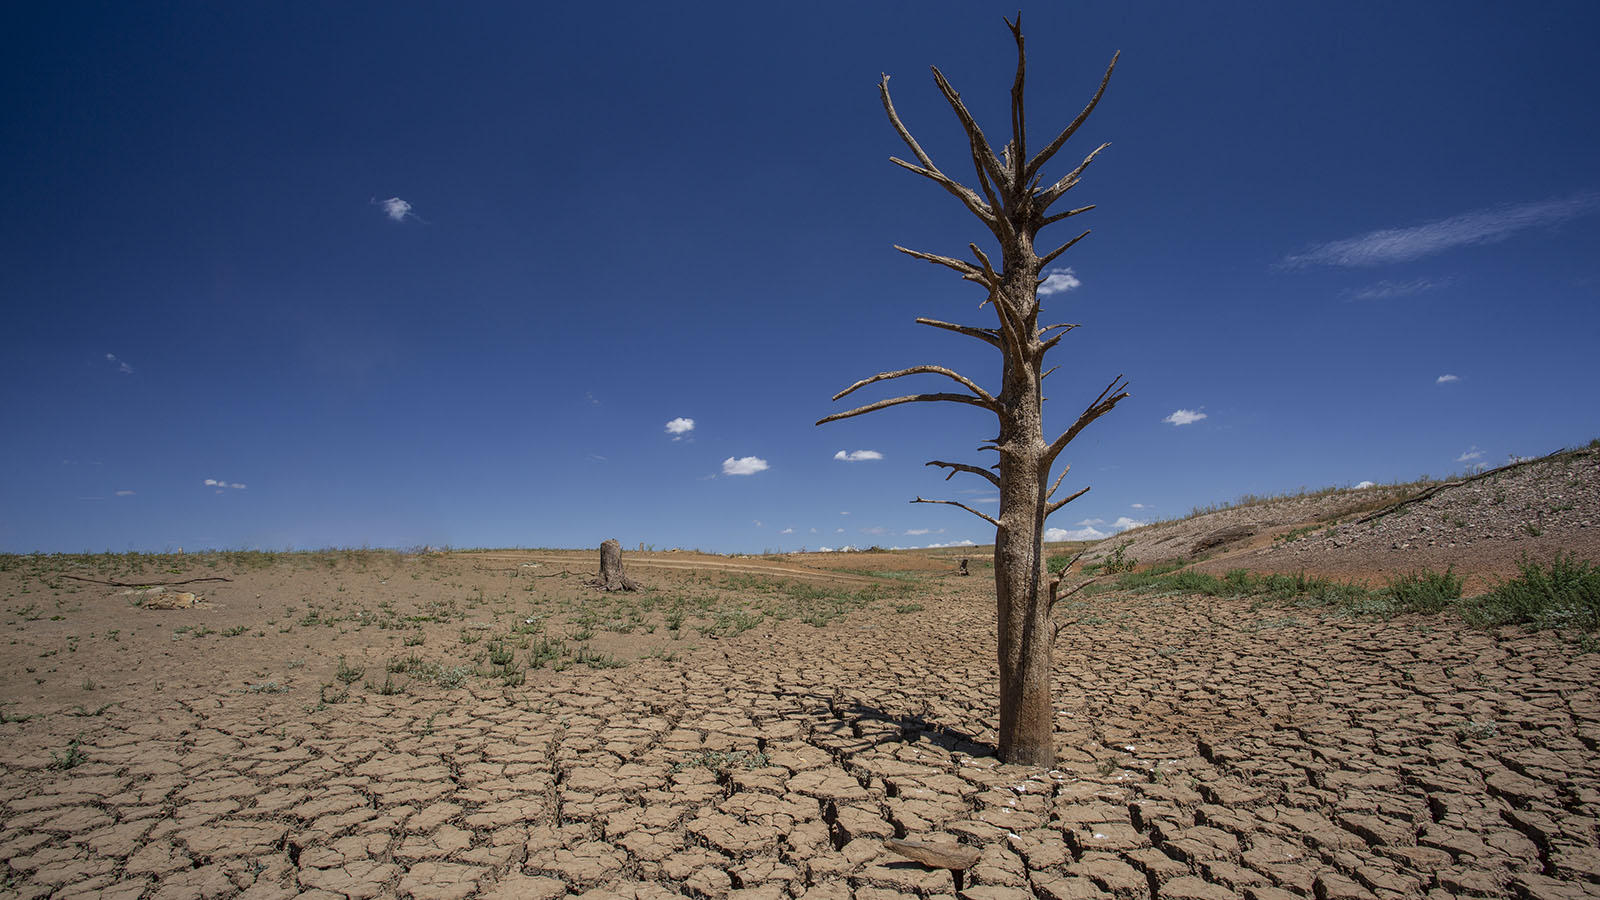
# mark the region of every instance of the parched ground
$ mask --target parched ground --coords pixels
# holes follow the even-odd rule
[[[160,559],[137,571],[102,560],[12,560],[0,576],[5,640],[0,645],[0,895],[34,897],[555,897],[975,898],[1600,897],[1600,655],[1569,634],[1473,630],[1448,614],[1379,622],[1233,600],[1102,595],[1078,605],[1057,646],[1057,769],[1012,768],[995,762],[992,583],[954,576],[952,559],[876,554],[759,560],[629,554],[630,572],[652,589],[644,595],[602,596],[582,587],[595,555],[528,552],[407,557],[374,555]],[[886,853],[884,837],[965,843],[983,854],[961,877]],[[149,594],[63,575],[133,583],[226,577]],[[161,610],[157,597],[194,590],[203,605]]]

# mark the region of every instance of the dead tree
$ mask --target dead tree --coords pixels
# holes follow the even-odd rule
[[[640,590],[639,585],[626,575],[623,570],[620,543],[614,539],[608,539],[600,546],[600,568],[599,579],[593,584],[606,592],[620,590],[633,591]]]
[[[1019,15],[1015,23],[1007,21],[1017,47],[1017,67],[1010,95],[1011,135],[998,156],[971,114],[937,67],[932,69],[935,82],[965,130],[979,191],[957,182],[936,165],[900,119],[892,103],[885,74],[879,92],[890,123],[917,161],[891,161],[942,186],[986,226],[1000,247],[999,268],[977,243],[969,244],[975,262],[895,246],[912,257],[950,268],[984,288],[997,316],[997,327],[985,328],[918,317],[918,323],[978,339],[996,348],[1004,358],[999,392],[992,392],[953,370],[932,364],[884,372],[853,384],[832,399],[837,400],[871,384],[912,375],[934,374],[955,381],[964,391],[913,394],[881,400],[821,419],[818,425],[912,402],[953,402],[989,410],[998,420],[998,434],[978,449],[998,453],[998,462],[990,467],[934,459],[928,466],[974,475],[992,483],[1001,498],[997,517],[956,501],[914,499],[913,503],[940,503],[961,508],[995,526],[994,567],[996,579],[1000,710],[999,753],[1004,762],[1048,766],[1055,760],[1050,683],[1055,630],[1050,617],[1060,579],[1044,587],[1042,543],[1045,519],[1089,488],[1053,500],[1068,467],[1050,483],[1050,475],[1063,450],[1088,425],[1128,396],[1122,375],[1112,380],[1065,431],[1050,441],[1043,434],[1041,384],[1048,374],[1043,358],[1076,324],[1039,325],[1040,304],[1037,291],[1045,268],[1089,234],[1087,230],[1040,256],[1034,249],[1039,230],[1092,209],[1092,205],[1051,213],[1050,209],[1073,187],[1106,144],[1089,153],[1074,169],[1051,183],[1041,181],[1040,171],[1083,124],[1102,97],[1117,61],[1114,55],[1093,98],[1079,115],[1031,158],[1027,151],[1024,107],[1025,53]]]

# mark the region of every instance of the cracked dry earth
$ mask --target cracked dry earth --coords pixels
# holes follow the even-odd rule
[[[982,579],[930,578],[919,611],[897,612],[875,604],[819,629],[786,621],[699,646],[676,660],[640,658],[621,669],[531,672],[525,685],[361,695],[317,710],[300,694],[265,695],[213,690],[210,670],[80,721],[82,764],[56,769],[64,727],[36,721],[0,725],[1,894],[24,897],[455,898],[659,897],[822,898],[1145,898],[1600,897],[1599,657],[1551,634],[1473,630],[1446,616],[1371,622],[1221,599],[1096,597],[1058,644],[1058,769],[1048,771],[999,765],[994,758],[993,600]],[[882,846],[886,837],[957,840],[983,853],[962,876],[891,856]]]

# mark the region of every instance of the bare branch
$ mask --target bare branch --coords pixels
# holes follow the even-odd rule
[[[1048,464],[1053,463],[1056,458],[1075,437],[1089,424],[1112,409],[1121,400],[1129,396],[1126,390],[1127,384],[1120,373],[1101,393],[1091,405],[1085,409],[1076,422],[1053,442],[1047,449],[1043,459]]]
[[[1070,210],[1047,217],[1041,220],[1039,227],[1041,229],[1044,227],[1096,208],[1095,203],[1090,205]]]
[[[1113,57],[1094,96],[1084,109],[1058,136],[1028,163],[1023,170],[1024,178],[1032,178],[1044,163],[1048,161],[1088,118],[1102,97],[1120,55],[1119,50]]]
[[[965,279],[979,282],[992,288],[994,282],[987,281],[984,271],[970,263],[954,258],[909,249],[895,244],[894,249],[910,256],[953,269],[961,273]]]
[[[975,192],[936,170],[930,170],[907,162],[896,157],[890,157],[890,161],[917,174],[927,177],[943,186],[947,191],[959,199],[973,213],[992,229],[996,227],[996,216],[985,202]]]
[[[1036,336],[1042,339],[1047,332],[1058,328],[1065,329],[1069,331],[1082,326],[1078,323],[1060,323],[1042,327],[1037,331]]]
[[[980,127],[962,102],[959,94],[950,85],[938,68],[935,66],[931,68],[940,91],[955,112],[968,136],[975,166],[987,172],[997,187],[1004,189],[1008,186],[1009,176],[996,156]]]
[[[924,464],[928,466],[942,467],[952,469],[944,480],[948,481],[958,472],[965,472],[983,477],[999,488],[999,477],[989,470],[966,464],[935,460]]]
[[[1050,367],[1050,368],[1042,373],[1040,377],[1041,382],[1050,375],[1054,373],[1054,372],[1061,367],[1058,365]]]
[[[1070,189],[1076,185],[1081,175],[1100,152],[1110,146],[1109,141],[1101,145],[1084,159],[1080,165],[1050,188],[1038,194],[1037,199],[1037,208],[1042,211],[1046,209]]]
[[[1062,481],[1071,469],[1070,464],[1063,467],[1061,471],[1046,493],[1045,498],[1047,500],[1053,496]]]
[[[1013,34],[1017,49],[1017,70],[1011,91],[1012,137],[1009,162],[1013,168],[1013,184],[1019,188],[1025,181],[1024,170],[1026,130],[1024,104],[1025,60],[1024,38],[1021,28],[1021,14],[1019,9],[1015,22],[1005,21]]]
[[[925,503],[947,505],[951,505],[965,510],[983,519],[998,528],[1000,524],[996,519],[980,511],[974,509],[962,503],[956,501],[942,500],[927,500],[919,497],[912,501],[912,503]]]
[[[889,372],[880,373],[869,378],[861,380],[835,395],[832,399],[836,401],[862,387],[881,381],[917,374],[939,374],[956,381],[969,389],[977,399],[981,400],[985,406],[994,406],[998,405],[994,397],[976,383],[954,371],[941,366],[925,365]]]
[[[1039,336],[1055,328],[1061,328],[1066,329],[1057,334],[1045,340],[1041,344],[1041,355],[1056,346],[1067,333],[1080,326],[1076,324],[1068,325],[1054,325],[1040,331]]]
[[[1001,346],[998,330],[977,327],[960,325],[920,317],[914,320],[918,323],[950,331],[979,339],[996,347]]]
[[[1003,245],[1008,245],[1014,238],[1014,229],[1009,218],[1005,213],[1003,200],[997,196],[986,174],[974,155],[974,163],[980,186],[991,210],[995,213],[990,228]]]
[[[845,412],[831,415],[817,421],[817,425],[840,420],[901,404],[915,402],[955,402],[991,410],[994,408],[982,400],[968,395],[949,393],[935,393],[931,394],[910,395],[883,400]]]
[[[1041,269],[1090,234],[1092,230],[1087,230],[1068,242],[1067,242],[1053,251],[1040,258],[1039,265]],[[1045,279],[1040,279],[1041,284]]]
[[[1088,485],[1078,491],[1060,500],[1047,504],[1045,511],[1045,516],[1047,517],[1074,500],[1088,492],[1090,488]]]
[[[1000,278],[995,272],[988,256],[975,242],[969,242],[969,248],[972,250],[979,261],[984,271],[990,278],[994,284],[998,285]]]

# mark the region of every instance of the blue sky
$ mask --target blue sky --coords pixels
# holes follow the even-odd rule
[[[0,14],[5,328],[0,329],[0,550],[21,551],[451,545],[593,547],[603,540],[725,551],[989,541],[987,525],[954,507],[908,504],[917,495],[994,505],[984,482],[923,467],[930,458],[978,460],[987,413],[948,404],[916,404],[815,428],[837,390],[878,371],[936,362],[993,385],[999,362],[987,345],[913,324],[915,316],[992,325],[978,289],[891,246],[962,256],[982,226],[941,189],[887,162],[904,152],[877,102],[877,77],[887,71],[900,115],[947,172],[969,174],[963,139],[927,68],[938,64],[992,133],[1003,131],[1015,53],[1001,18],[1016,7],[981,3],[740,4],[248,4],[8,5]],[[1111,140],[1070,199],[1094,234],[1059,260],[1046,315],[1083,324],[1054,351],[1046,429],[1059,430],[1119,371],[1133,395],[1069,447],[1067,486],[1093,489],[1050,520],[1063,533],[1102,533],[1248,493],[1439,475],[1600,436],[1600,171],[1600,71],[1591,46],[1600,18],[1594,4],[1045,4],[1025,8],[1032,140],[1044,140],[1082,108],[1114,50],[1123,56],[1100,109],[1058,157],[1057,173]]]

